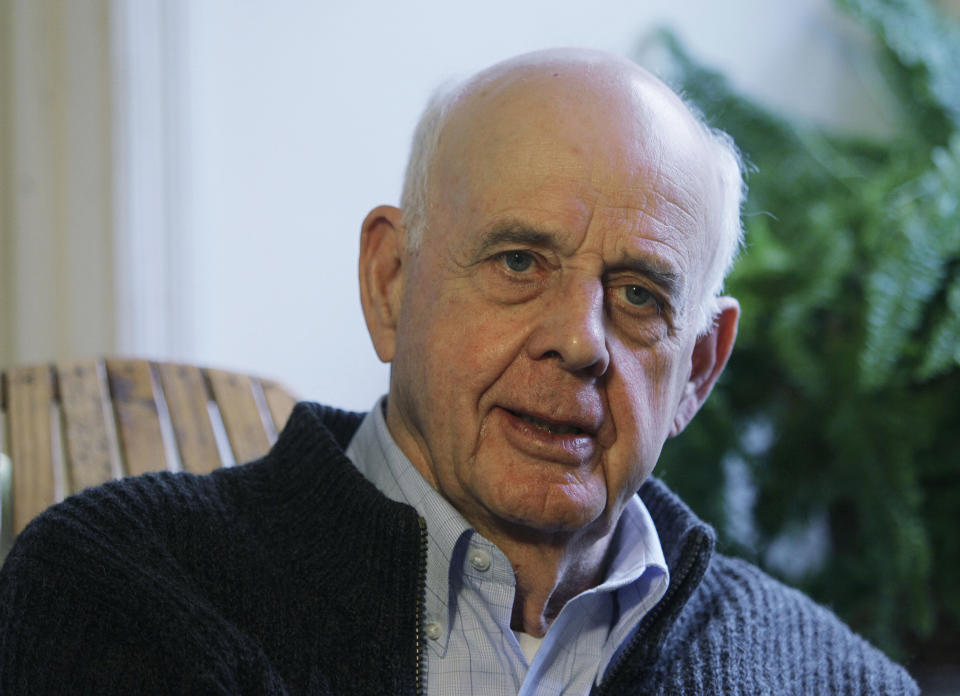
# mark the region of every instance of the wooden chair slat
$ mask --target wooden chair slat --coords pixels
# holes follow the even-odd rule
[[[56,368],[59,379],[61,405],[65,427],[65,447],[68,464],[68,493],[74,493],[91,486],[98,485],[119,475],[121,469],[116,444],[115,434],[107,432],[113,429],[112,415],[108,413],[109,396],[105,391],[98,365],[94,360],[67,365],[63,365]]]
[[[41,366],[12,369],[7,372],[7,407],[9,430],[9,449],[13,467],[13,518],[14,534],[19,533],[30,520],[56,501],[54,474],[54,459],[51,416],[54,394],[51,369],[47,365]]]
[[[158,363],[157,368],[169,412],[182,465],[185,471],[201,474],[207,473],[222,465],[207,407],[210,397],[201,371],[197,366],[166,363]]]
[[[0,406],[5,424],[0,461],[0,561],[14,538],[33,517],[68,494],[125,474],[135,475],[177,467],[178,458],[186,470],[201,473],[213,470],[232,458],[241,463],[262,456],[288,417],[295,400],[280,384],[219,370],[137,360],[111,360],[15,368],[0,372]],[[216,400],[221,418],[210,419],[209,399]]]
[[[206,374],[208,378],[237,464],[241,464],[262,456],[269,448],[269,441],[260,411],[253,394],[250,378],[244,375],[213,369],[206,369]]]
[[[296,403],[296,399],[283,387],[277,383],[269,380],[260,380],[268,408],[276,429],[278,433],[282,431]]]
[[[149,363],[141,360],[107,360],[106,367],[116,418],[120,445],[126,465],[126,474],[137,475],[148,472],[166,470],[168,466],[160,425],[158,410]]]

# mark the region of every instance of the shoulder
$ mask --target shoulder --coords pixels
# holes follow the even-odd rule
[[[155,542],[176,549],[182,539],[209,540],[215,546],[224,529],[239,530],[265,522],[263,508],[275,513],[281,525],[289,523],[285,516],[305,495],[337,485],[348,488],[362,478],[343,456],[342,449],[357,427],[360,415],[306,402],[297,405],[280,437],[269,453],[260,459],[238,466],[218,469],[209,474],[158,472],[115,480],[81,492],[45,510],[20,533],[8,558],[14,564],[21,555],[46,557],[66,552],[73,558],[89,550],[100,559],[112,549],[155,559],[157,550],[149,548]]]
[[[684,610],[678,623],[676,636],[699,643],[708,653],[723,654],[747,667],[743,672],[775,685],[784,693],[915,694],[918,688],[906,671],[849,628],[830,611],[814,602],[804,594],[779,582],[748,562],[715,553],[699,587]]]
[[[74,495],[49,508],[32,521],[18,536],[4,566],[7,575],[22,564],[24,559],[31,559],[31,564],[65,558],[75,561],[88,552],[101,557],[115,549],[138,552],[155,537],[160,537],[172,527],[182,526],[190,518],[190,510],[200,510],[206,501],[216,497],[216,490],[209,478],[185,474],[153,473],[109,482]]]
[[[660,481],[652,478],[638,491],[656,524],[670,572],[670,586],[661,611],[648,615],[647,625],[656,629],[657,617],[663,617],[654,663],[655,681],[663,685],[659,693],[774,694],[917,694],[918,688],[907,672],[855,633],[826,608],[818,605],[804,594],[777,581],[752,564],[714,552],[715,533]]]

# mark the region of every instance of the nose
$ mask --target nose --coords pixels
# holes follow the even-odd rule
[[[551,301],[545,305],[537,324],[528,341],[528,352],[534,360],[556,358],[563,369],[573,373],[582,373],[594,377],[602,376],[607,370],[610,358],[606,340],[604,294],[602,282],[596,278],[575,278],[555,289],[551,294]]]

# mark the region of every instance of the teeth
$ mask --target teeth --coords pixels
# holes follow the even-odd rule
[[[532,417],[526,414],[517,414],[520,418],[541,430],[555,434],[578,434],[582,432],[579,428],[570,426],[551,424],[541,420]]]

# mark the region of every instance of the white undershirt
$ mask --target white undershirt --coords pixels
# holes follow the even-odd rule
[[[538,637],[522,632],[514,631],[522,651],[527,660],[528,664],[532,664],[537,653],[545,637]]]

